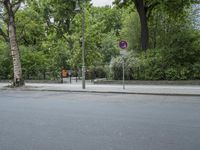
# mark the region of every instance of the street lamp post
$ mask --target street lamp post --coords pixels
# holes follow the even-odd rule
[[[82,89],[85,89],[86,88],[85,79],[85,73],[86,69],[85,64],[85,0],[83,0],[82,15]],[[76,2],[76,6],[75,11],[79,11],[81,10],[78,3],[78,0]]]

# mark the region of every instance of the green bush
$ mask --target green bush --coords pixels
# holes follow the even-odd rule
[[[168,80],[176,80],[180,78],[180,77],[176,68],[168,68],[169,69],[166,69],[165,73],[167,81]]]
[[[107,77],[107,73],[108,69],[107,68],[109,67],[105,66],[90,66],[87,70],[86,75],[86,79],[91,79],[102,78],[106,78]]]
[[[123,73],[122,70],[122,65],[123,61],[121,57],[116,57],[118,58],[113,58],[111,61],[110,65],[111,73],[110,71],[111,75],[109,75],[113,78],[111,79],[117,80],[121,80],[122,78]]]
[[[165,50],[161,49],[149,49],[146,53],[144,52],[138,56],[139,58],[139,67],[142,68],[142,73],[140,78],[138,79],[153,80],[161,80],[165,78],[164,72],[166,64],[163,59],[163,54],[161,53]]]
[[[191,79],[200,79],[200,62],[194,64],[191,72],[192,72]]]
[[[0,41],[0,79],[11,79],[13,75],[12,67],[12,63],[11,59],[12,60],[10,56],[8,45],[5,43],[1,43]]]
[[[44,78],[45,75],[43,74],[46,72],[47,68],[47,60],[43,52],[39,51],[35,51],[34,48],[30,47],[21,47],[21,55],[22,69],[24,74],[24,78],[27,79],[39,79]]]
[[[168,48],[156,49],[150,49],[146,51],[148,52],[144,52],[137,54],[131,54],[126,58],[125,67],[125,74],[126,79],[131,80],[187,80],[191,80],[200,79],[200,41],[198,44],[199,38],[192,34],[190,36],[188,33],[187,37],[182,36],[178,37],[181,39],[175,41],[172,47]],[[112,60],[110,66],[112,79],[117,80],[122,80],[122,57],[117,57]],[[180,44],[181,46],[177,46]]]

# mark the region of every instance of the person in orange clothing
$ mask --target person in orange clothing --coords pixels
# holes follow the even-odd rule
[[[61,83],[63,83],[63,78],[67,78],[68,77],[68,73],[66,69],[62,68],[61,73]]]
[[[62,78],[66,78],[68,75],[68,73],[66,69],[62,69]]]

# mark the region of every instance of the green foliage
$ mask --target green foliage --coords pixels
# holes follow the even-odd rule
[[[92,66],[88,67],[86,74],[86,79],[91,79],[102,78],[106,78],[108,74],[109,69],[108,66]]]
[[[123,39],[128,41],[128,50],[130,53],[125,59],[125,78],[131,80],[175,80],[200,79],[200,32],[198,27],[199,21],[198,15],[192,15],[199,9],[198,5],[194,10],[190,8],[191,4],[189,0],[184,1],[184,3],[180,0],[172,2],[168,0],[163,1],[155,0],[145,0],[148,10],[148,21],[150,49],[145,52],[140,52],[140,21],[137,11],[132,0],[126,0],[127,3],[119,4],[120,0],[116,0],[117,6],[111,7],[92,7],[87,0],[85,15],[85,56],[88,79],[101,78],[112,78],[118,80],[122,79],[122,59],[119,55],[118,41]],[[75,5],[75,1],[59,0],[27,0],[25,6],[17,11],[15,19],[16,19],[17,36],[21,51],[20,50],[23,71],[25,79],[56,79],[60,78],[60,72],[61,68],[70,69],[81,68],[82,64],[82,13],[77,13],[74,11]],[[6,42],[5,38],[7,34],[5,22],[0,18],[0,79],[12,78],[12,67],[9,48]],[[81,6],[83,1],[79,1]]]
[[[110,67],[111,69],[111,73],[110,71],[111,75],[110,76],[115,80],[120,80],[122,76],[122,72],[121,74],[122,70],[122,58],[120,57],[116,57],[118,58],[113,58],[111,61]]]
[[[18,40],[21,45],[29,46],[33,45],[39,47],[41,46],[42,39],[43,41],[45,37],[45,28],[44,24],[43,19],[40,15],[40,14],[30,7],[27,8],[23,9],[24,10],[19,10],[16,15],[16,22],[17,34]]]
[[[183,31],[185,32],[178,33],[177,32],[176,37],[172,37],[171,41],[169,44],[169,50],[172,54],[172,52],[176,55],[172,55],[168,56],[172,63],[174,63],[173,62],[177,64],[177,63],[181,65],[188,64],[192,64],[200,60],[198,56],[200,56],[200,34],[196,31]]]
[[[161,80],[165,79],[165,73],[164,75],[166,64],[165,60],[164,62],[164,58],[163,51],[164,53],[165,49],[151,49],[153,50],[148,50],[148,52],[147,53],[143,53],[139,56],[140,62],[140,66],[139,64],[140,69],[141,79],[150,80]],[[168,61],[167,59],[166,61]]]
[[[112,79],[117,80],[122,80],[123,74],[123,59],[120,55],[119,57],[114,58],[111,60],[110,67],[110,75],[109,75]],[[125,77],[126,79],[130,79],[130,72],[129,72],[130,70],[129,61],[127,61],[126,57],[125,59]]]
[[[176,80],[197,79],[199,79],[200,76],[199,71],[200,57],[199,59],[200,53],[200,33],[197,31],[189,31],[187,30],[180,33],[177,33],[176,37],[171,39],[171,43],[169,45],[170,47],[163,49],[154,49],[150,50],[145,54],[140,55],[140,60],[143,60],[143,63],[141,64],[145,69],[145,78],[143,79],[152,79],[156,80],[159,79]]]
[[[142,80],[185,80],[192,79],[190,80],[200,79],[200,64],[199,53],[200,43],[197,50],[192,53],[189,50],[185,49],[184,50],[179,48],[170,50],[168,49],[151,49],[146,52],[147,53],[142,53],[138,55],[134,55],[134,54],[128,56],[128,57],[125,64],[126,70],[125,68],[126,79],[131,80],[129,79]],[[111,67],[111,74],[113,79],[118,80],[122,79],[122,61],[121,57],[112,60]],[[174,53],[179,58],[174,58]],[[189,48],[195,48],[195,44]]]
[[[120,33],[121,40],[122,39],[127,40],[128,44],[128,50],[139,50],[140,48],[140,25],[139,18],[138,14],[134,11],[134,12],[129,9],[133,9],[131,8],[130,8],[125,11],[124,10],[123,17],[124,18],[126,19],[123,19],[123,27]]]
[[[22,69],[24,74],[24,78],[27,79],[43,78],[43,74],[47,69],[48,63],[47,65],[47,60],[43,52],[39,51],[35,51],[35,48],[33,47],[20,47],[21,51],[21,60],[23,68]]]
[[[4,43],[0,41],[0,79],[11,79],[13,73],[12,68],[12,64],[10,55],[8,46]]]
[[[100,50],[103,55],[103,62],[106,63],[110,63],[110,62],[112,58],[117,56],[118,54],[119,56],[119,51],[118,46],[116,40],[117,42],[117,40],[113,33],[108,33],[104,38],[102,41],[101,45],[101,49]]]
[[[98,24],[96,25],[100,24],[102,26],[98,26],[101,28],[102,33],[108,33],[114,30],[114,31],[118,31],[116,30],[121,29],[122,23],[120,20],[121,20],[122,15],[122,11],[120,9],[114,8],[112,8],[107,6],[105,7],[91,7],[89,10],[90,16],[91,14],[92,23]]]
[[[200,79],[200,70],[199,72],[200,66],[200,32],[193,30],[186,30],[175,34],[177,35],[172,37],[170,40],[169,46],[161,49],[149,49],[146,53],[130,54],[126,60],[126,79],[154,80],[184,80],[189,79],[193,80],[196,79]],[[120,57],[113,60],[111,64],[111,72],[113,76],[113,79],[121,79],[122,75],[122,61]]]
[[[118,22],[119,18],[118,12],[115,8],[105,7],[101,8],[91,7],[85,12],[85,41],[86,61],[86,65],[88,66],[97,65],[101,65],[110,62],[111,58],[116,56],[119,52],[117,46],[117,38],[115,34],[116,34],[117,29],[121,27],[119,20]],[[74,35],[76,40],[72,46],[72,47],[74,54],[72,58],[71,64],[75,65],[77,64],[81,64],[82,43],[81,35],[82,37],[82,19],[81,14],[77,14],[74,18],[72,25],[70,29],[74,32],[73,36]]]

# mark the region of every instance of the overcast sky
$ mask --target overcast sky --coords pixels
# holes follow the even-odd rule
[[[93,5],[95,6],[99,6],[112,5],[113,0],[92,0]]]

